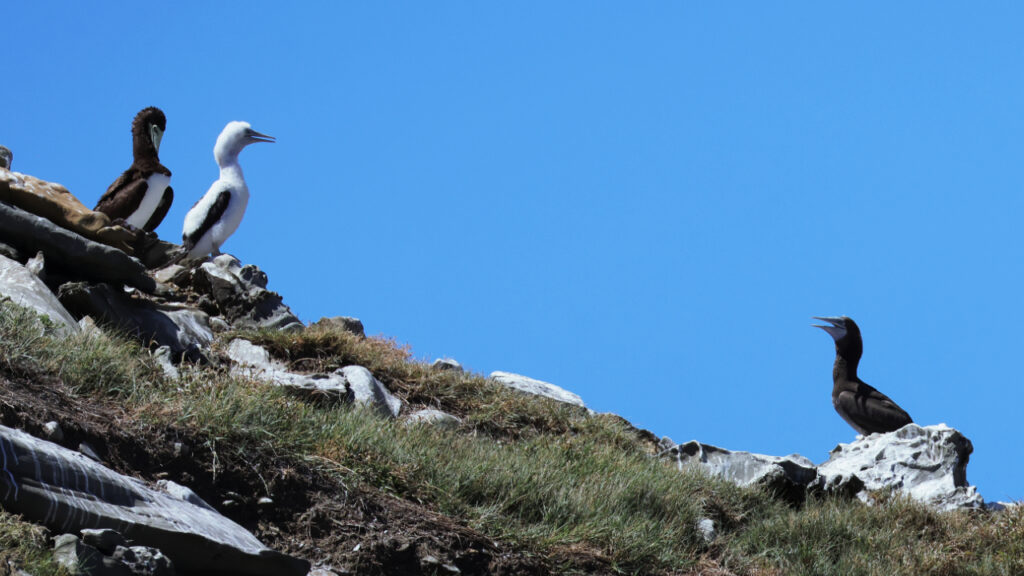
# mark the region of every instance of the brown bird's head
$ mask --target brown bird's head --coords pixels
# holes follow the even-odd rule
[[[155,107],[147,107],[139,112],[135,117],[132,124],[133,144],[133,150],[136,156],[147,153],[157,156],[163,135],[166,128],[166,117],[160,109]]]
[[[824,330],[834,339],[837,353],[852,360],[859,359],[862,352],[862,341],[860,329],[851,318],[844,316],[838,317],[813,317],[814,319],[829,323],[826,325],[812,325]]]

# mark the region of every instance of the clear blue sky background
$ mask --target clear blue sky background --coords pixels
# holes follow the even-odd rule
[[[776,455],[798,452],[820,463],[834,446],[856,436],[830,406],[832,341],[824,332],[809,327],[812,315],[851,315],[866,336],[860,376],[897,400],[920,424],[948,423],[975,442],[968,477],[988,500],[1023,499],[1021,443],[1023,230],[1024,8],[1015,2],[972,5],[928,2],[827,5],[816,3],[401,2],[292,4],[279,2],[89,3],[38,1],[4,5],[0,142],[15,151],[14,169],[64,184],[90,207],[131,160],[129,121],[142,106],[159,105],[169,118],[160,158],[172,171],[177,201],[158,233],[178,242],[185,212],[218,175],[211,148],[225,122],[244,119],[279,142],[250,146],[240,157],[253,195],[244,222],[223,249],[266,270],[275,289],[305,322],[336,314],[360,317],[369,333],[395,337],[423,360],[451,355],[476,372],[514,371],[578,392],[594,410],[615,412],[659,435]]]

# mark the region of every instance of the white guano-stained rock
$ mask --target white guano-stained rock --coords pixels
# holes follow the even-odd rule
[[[812,461],[798,454],[782,457],[730,450],[694,441],[683,444],[676,444],[666,437],[661,440],[661,458],[674,462],[678,470],[696,469],[731,482],[740,486],[763,486],[779,492],[790,500],[798,502],[803,500],[808,485],[816,480],[817,472]]]
[[[527,393],[547,397],[560,402],[586,407],[580,396],[550,383],[538,380],[517,374],[500,371],[493,371],[489,377],[493,380],[505,386]]]
[[[40,279],[19,263],[4,256],[0,255],[0,297],[6,297],[16,304],[31,309],[40,314],[48,317],[64,335],[81,332],[81,328],[74,318]]]
[[[383,415],[393,418],[398,416],[402,407],[402,402],[391,394],[384,385],[375,378],[369,370],[361,366],[347,366],[335,372],[345,378],[354,396],[354,400],[358,404],[375,409]]]
[[[914,424],[909,424],[894,432],[864,436],[849,444],[839,444],[831,453],[829,460],[818,466],[819,484],[824,490],[854,492],[863,500],[868,501],[868,491],[895,489],[912,498],[941,510],[982,507],[985,503],[975,487],[967,485],[966,468],[974,445],[958,431],[943,424],[924,427]]]
[[[288,387],[300,391],[310,393],[334,400],[351,400],[351,394],[346,378],[337,374],[322,374],[306,375],[289,372],[283,363],[271,358],[267,350],[246,340],[238,338],[230,341],[226,353],[233,363],[231,370],[232,374],[251,378],[275,385]]]
[[[348,401],[376,410],[384,416],[392,418],[397,417],[401,410],[402,402],[391,394],[366,368],[359,366],[348,366],[337,370],[330,374],[300,374],[289,372],[283,363],[271,358],[268,352],[263,348],[243,339],[235,339],[229,343],[227,354],[233,363],[232,374],[252,378],[276,385],[289,387],[300,391],[311,392],[332,399]]]

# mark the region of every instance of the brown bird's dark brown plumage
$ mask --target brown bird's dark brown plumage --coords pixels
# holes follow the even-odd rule
[[[860,329],[852,319],[844,317],[813,317],[828,323],[828,326],[814,325],[829,333],[835,341],[836,356],[833,368],[833,382],[832,401],[834,407],[841,417],[859,433],[863,435],[874,433],[894,431],[912,422],[910,415],[888,397],[858,378],[857,369],[863,350]]]
[[[132,122],[133,148],[133,164],[118,178],[114,181],[100,199],[94,210],[104,213],[114,220],[121,221],[133,227],[151,232],[156,229],[167,213],[173,200],[173,190],[169,185],[171,172],[160,163],[158,156],[159,147],[166,125],[165,114],[157,107],[148,107],[138,113]]]

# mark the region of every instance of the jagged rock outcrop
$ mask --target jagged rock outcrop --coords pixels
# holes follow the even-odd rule
[[[71,574],[78,576],[174,576],[176,573],[170,560],[157,549],[143,546],[129,546],[123,536],[112,530],[87,530],[82,530],[82,539],[73,534],[63,534],[55,538],[54,551],[54,559]]]
[[[977,508],[985,504],[975,487],[967,485],[966,468],[974,445],[958,431],[942,424],[925,427],[909,424],[894,432],[864,436],[849,444],[840,444],[831,452],[829,460],[818,467],[818,486],[828,491],[852,492],[866,500],[870,491],[889,489],[897,489],[907,496],[942,510],[961,508]]]
[[[674,462],[680,470],[693,467],[743,486],[757,485],[771,487],[793,501],[802,501],[807,491],[824,491],[855,496],[870,502],[869,492],[892,489],[941,510],[982,507],[985,503],[975,488],[966,483],[966,467],[973,448],[971,442],[957,431],[942,424],[926,427],[910,424],[897,431],[860,437],[854,443],[838,445],[831,453],[829,460],[817,467],[808,459],[797,454],[781,457],[731,451],[693,441],[677,445],[667,438],[662,440],[660,457]]]
[[[223,254],[193,269],[181,269],[171,278],[175,284],[201,295],[197,305],[212,316],[220,316],[235,329],[247,329],[300,330],[305,327],[284,303],[281,295],[266,289],[268,281],[267,275],[254,265],[242,266],[238,259],[228,254]]]
[[[286,386],[314,397],[348,401],[373,409],[388,417],[397,417],[401,410],[402,402],[391,394],[366,368],[359,366],[348,366],[337,370],[330,374],[300,374],[289,372],[284,364],[271,358],[268,352],[263,348],[243,339],[235,339],[230,342],[226,352],[233,363],[232,373],[261,380],[275,385]]]
[[[91,284],[84,282],[71,282],[61,285],[59,292],[59,299],[66,309],[77,317],[89,316],[100,323],[137,338],[144,344],[155,343],[159,346],[168,346],[172,360],[179,360],[183,357],[191,361],[201,361],[213,338],[208,316],[203,312],[182,304],[162,303],[141,295],[132,296],[120,288],[105,284]]]
[[[662,439],[660,457],[674,462],[679,470],[697,469],[732,482],[741,486],[762,486],[781,494],[789,500],[799,502],[804,499],[806,487],[816,479],[818,473],[812,461],[797,454],[782,457],[729,450],[693,441],[677,445],[667,437]]]
[[[42,315],[46,316],[57,326],[59,331],[65,334],[79,333],[81,330],[76,320],[65,308],[42,281],[26,267],[4,256],[0,256],[0,296],[8,298],[14,303],[33,310]]]
[[[488,378],[505,386],[519,390],[526,393],[547,397],[557,401],[584,407],[584,403],[578,395],[552,384],[517,374],[500,371],[493,371]]]
[[[169,557],[179,571],[245,576],[305,576],[309,569],[308,562],[269,549],[242,527],[221,515],[196,496],[184,498],[150,488],[138,480],[120,475],[80,454],[13,429],[0,426],[0,452],[2,467],[0,478],[1,501],[4,508],[58,532],[77,532],[83,529],[106,528],[114,530],[137,545],[156,548]],[[179,493],[188,489],[178,486]]]

